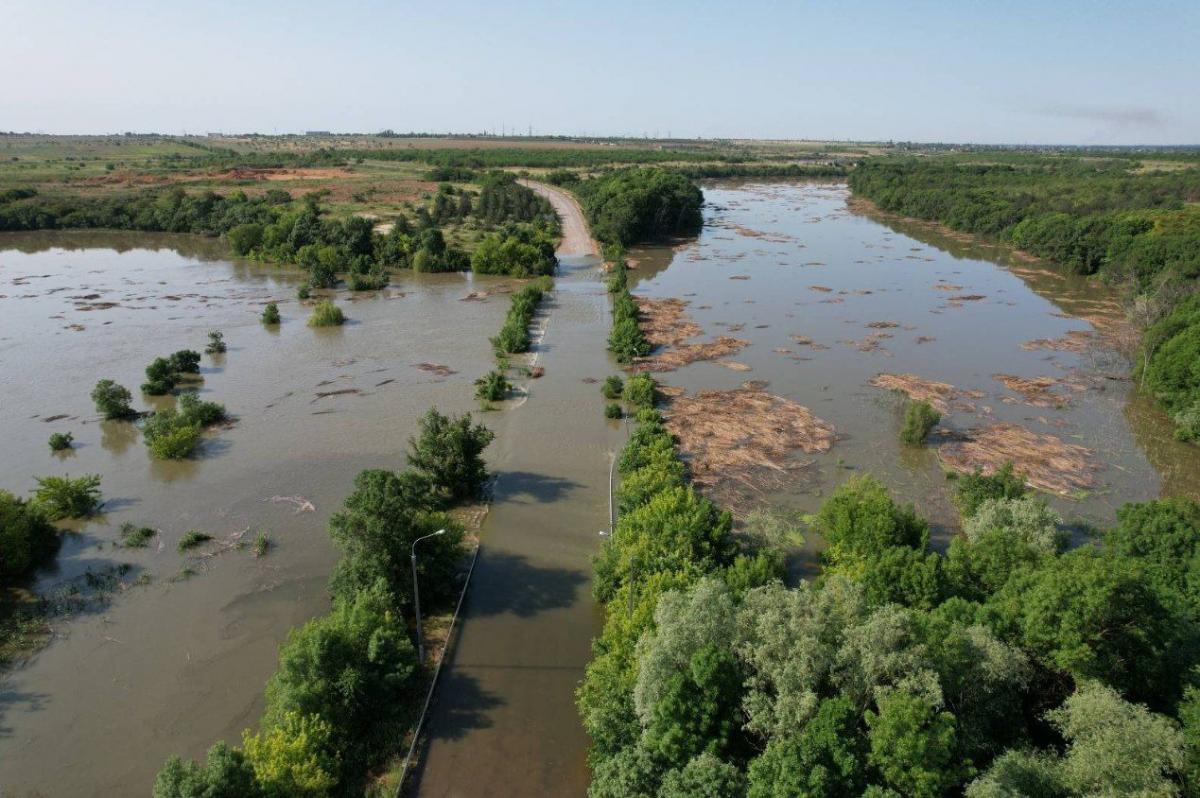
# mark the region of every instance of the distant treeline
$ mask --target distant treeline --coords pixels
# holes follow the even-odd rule
[[[360,160],[424,163],[437,167],[482,169],[505,167],[539,168],[588,167],[630,163],[646,164],[672,162],[704,162],[713,161],[735,163],[751,160],[749,155],[734,151],[716,151],[611,147],[597,148],[545,148],[498,147],[494,148],[317,149],[309,152],[241,152],[216,148],[202,156],[169,155],[162,158],[164,165],[180,168],[256,168],[340,166]]]
[[[793,178],[844,177],[849,174],[850,167],[846,165],[832,164],[777,163],[761,164],[719,164],[708,163],[695,165],[683,165],[668,167],[673,171],[692,179],[736,178],[740,177],[755,178],[778,177]]]
[[[485,174],[477,197],[445,184],[434,197],[431,209],[417,208],[414,221],[400,214],[388,234],[375,233],[373,220],[355,216],[341,220],[329,218],[314,194],[297,203],[287,192],[273,189],[255,198],[239,191],[223,196],[210,191],[190,195],[180,188],[106,197],[42,196],[33,189],[16,189],[0,193],[0,231],[88,228],[225,235],[237,254],[272,262],[295,263],[309,271],[314,287],[332,287],[344,273],[353,287],[377,288],[386,283],[387,269],[406,268],[426,272],[455,271],[473,268],[470,255],[447,244],[438,225],[471,217],[500,230],[487,236],[477,271],[525,276],[552,272],[555,264],[552,239],[559,225],[551,205],[506,172]]]
[[[1200,440],[1200,345],[1200,318],[1194,301],[1176,304],[1196,291],[1200,265],[1200,168],[1140,172],[1136,161],[1114,158],[1099,160],[1032,156],[999,164],[965,163],[943,160],[868,161],[850,173],[850,188],[885,210],[943,223],[955,229],[995,237],[1085,275],[1096,274],[1134,286],[1139,321],[1152,326],[1137,367],[1145,385],[1172,411],[1181,439]]]

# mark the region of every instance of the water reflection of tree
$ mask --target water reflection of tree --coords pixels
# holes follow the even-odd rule
[[[124,454],[137,440],[139,435],[136,425],[129,421],[115,420],[106,420],[99,423],[101,431],[101,447],[117,456]]]

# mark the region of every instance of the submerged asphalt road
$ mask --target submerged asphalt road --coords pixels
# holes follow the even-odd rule
[[[609,455],[624,440],[619,425],[604,420],[598,386],[583,379],[602,378],[613,370],[604,347],[609,324],[607,297],[597,269],[599,261],[578,208],[562,191],[531,184],[553,201],[564,220],[564,241],[559,250],[561,269],[544,318],[545,333],[535,352],[546,375],[528,383],[529,397],[519,406],[483,420],[499,433],[492,468],[498,476],[493,506],[481,532],[482,546],[457,634],[427,724],[425,749],[413,777],[414,792],[422,796],[583,796],[587,789],[586,737],[574,707],[574,692],[590,656],[590,641],[600,625],[599,610],[590,596],[591,557],[601,541],[599,531],[607,528]]]

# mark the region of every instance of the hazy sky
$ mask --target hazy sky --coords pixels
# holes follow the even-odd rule
[[[1200,143],[1200,0],[1127,2],[1026,1],[858,2],[528,2],[270,1],[0,0],[0,130],[53,132],[186,131],[455,131],[512,130],[567,134],[872,139],[1025,143]]]

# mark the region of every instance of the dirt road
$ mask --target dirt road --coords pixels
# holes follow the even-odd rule
[[[575,198],[565,190],[548,185],[527,180],[518,181],[550,201],[562,221],[562,240],[557,251],[559,257],[568,256],[599,255],[599,248],[596,241],[592,238],[581,208]]]

